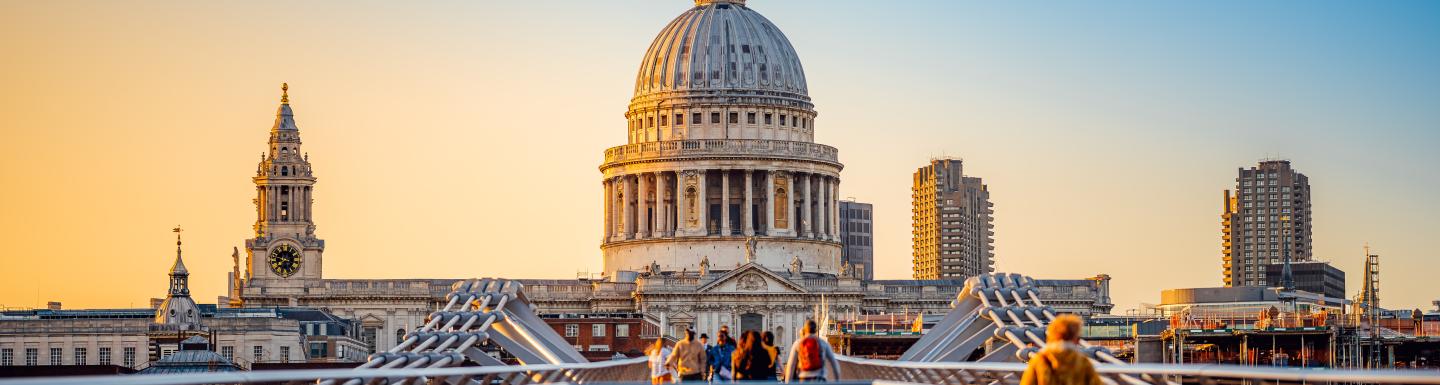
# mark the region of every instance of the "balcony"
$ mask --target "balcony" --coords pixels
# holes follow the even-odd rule
[[[684,140],[638,143],[609,148],[605,152],[605,163],[602,168],[618,163],[646,160],[681,159],[693,157],[744,157],[751,156],[784,158],[815,161],[838,164],[838,150],[833,147],[814,143],[778,140],[744,139],[703,139],[701,140]]]

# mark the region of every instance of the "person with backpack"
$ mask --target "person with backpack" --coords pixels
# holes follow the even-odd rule
[[[1066,314],[1055,317],[1046,330],[1047,341],[1044,348],[1032,354],[1020,381],[1021,385],[1100,385],[1104,383],[1100,378],[1090,360],[1079,344],[1083,321],[1080,317],[1072,314]]]
[[[710,378],[712,382],[731,382],[734,376],[732,364],[733,354],[735,350],[735,340],[729,337],[728,328],[722,327],[716,337],[716,344],[708,349],[707,354],[709,358]]]
[[[687,329],[684,334],[684,338],[675,344],[674,348],[665,362],[665,366],[674,368],[679,377],[677,382],[693,382],[704,381],[705,369],[707,360],[706,347],[702,344],[696,342],[694,338],[694,331]]]
[[[784,369],[784,378],[786,382],[811,382],[838,381],[841,375],[838,361],[835,357],[833,349],[826,341],[817,335],[818,327],[814,320],[807,320],[801,332],[800,338],[792,344]]]

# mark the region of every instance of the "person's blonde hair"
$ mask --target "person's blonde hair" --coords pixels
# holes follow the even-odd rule
[[[1047,342],[1056,342],[1075,341],[1079,340],[1083,323],[1082,317],[1072,314],[1063,314],[1056,317],[1050,324],[1047,329]]]

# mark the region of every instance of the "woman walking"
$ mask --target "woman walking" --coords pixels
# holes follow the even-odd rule
[[[773,365],[768,351],[764,347],[759,333],[752,331],[745,331],[742,335],[738,347],[733,356],[732,368],[734,369],[734,380],[739,381],[751,381],[766,380],[774,375]]]
[[[657,385],[672,382],[673,375],[667,362],[672,350],[665,346],[664,337],[656,338],[655,342],[650,348],[648,354],[650,373],[652,385]]]

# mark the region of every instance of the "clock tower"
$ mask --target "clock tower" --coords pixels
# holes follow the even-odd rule
[[[315,180],[307,155],[301,149],[301,141],[288,98],[288,83],[282,86],[281,104],[270,132],[267,152],[262,154],[253,181],[256,186],[255,204],[257,217],[254,227],[254,238],[246,239],[248,286],[302,288],[307,281],[317,281],[322,278],[322,259],[325,243],[316,236],[312,213],[313,200],[312,191]]]

